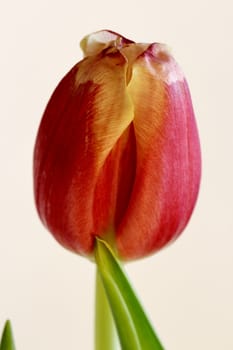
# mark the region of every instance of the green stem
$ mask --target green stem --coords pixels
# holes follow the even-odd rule
[[[96,274],[96,299],[95,304],[96,302],[95,319],[95,350],[114,350],[118,348],[118,340],[114,322],[111,311],[102,282],[99,272],[97,267]]]
[[[98,268],[98,272],[106,294],[115,322],[121,344],[121,348],[125,350],[164,350],[164,348],[160,342],[141,305],[120,264],[108,243],[98,238],[96,240],[95,257]],[[97,350],[112,350],[112,345],[107,345],[104,347],[99,346]],[[105,337],[108,331],[101,334]],[[101,307],[99,312],[101,312]]]

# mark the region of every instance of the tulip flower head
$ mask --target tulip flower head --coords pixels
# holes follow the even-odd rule
[[[42,221],[60,243],[67,248],[82,255],[92,255],[96,236],[101,237],[109,241],[120,257],[125,260],[140,258],[159,250],[178,236],[188,223],[196,201],[199,187],[201,168],[199,139],[190,95],[187,83],[181,70],[164,45],[156,43],[150,44],[135,43],[114,32],[104,30],[85,37],[81,43],[85,57],[71,69],[58,85],[51,98],[44,113],[37,136],[34,154],[34,179],[35,199],[38,212]]]

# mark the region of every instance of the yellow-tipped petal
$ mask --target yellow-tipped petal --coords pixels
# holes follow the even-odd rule
[[[109,47],[114,47],[118,49],[119,49],[124,45],[128,43],[133,43],[132,41],[127,39],[120,35],[112,31],[106,30],[101,30],[88,35],[83,38],[80,44],[81,48],[83,51],[85,56],[90,56],[95,55],[99,53],[105,49]]]
[[[125,59],[117,49],[116,51],[86,58],[82,61],[76,77],[77,88],[90,81],[98,87],[94,95],[93,108],[89,113],[89,121],[86,127],[86,141],[87,147],[92,147],[93,151],[96,155],[100,167],[104,160],[119,138],[127,128],[132,121],[134,116],[134,108],[130,97],[126,89],[126,79],[127,63]]]

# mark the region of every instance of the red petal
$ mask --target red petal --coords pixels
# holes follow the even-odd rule
[[[61,82],[55,91],[45,111],[39,131],[35,149],[35,194],[38,211],[44,223],[62,244],[73,251],[85,254],[90,253],[93,247],[93,238],[100,229],[100,222],[94,218],[95,212],[94,206],[95,187],[105,162],[111,151],[132,120],[132,104],[126,92],[125,85],[126,60],[117,50],[108,52],[86,59],[73,68]]]
[[[133,68],[133,76],[128,88],[135,107],[135,117],[134,121],[137,149],[137,163],[136,178],[129,206],[117,234],[117,246],[122,257],[126,259],[130,259],[142,257],[159,249],[178,236],[187,224],[194,206],[198,192],[200,177],[200,147],[191,100],[186,82],[181,80],[182,75],[174,61],[167,57],[150,57],[147,52],[138,59]],[[167,63],[168,67],[164,67]]]

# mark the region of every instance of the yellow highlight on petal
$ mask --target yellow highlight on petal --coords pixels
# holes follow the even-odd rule
[[[121,38],[120,36],[115,33],[105,30],[101,31],[99,31],[91,34],[84,37],[80,43],[80,46],[83,51],[85,56],[90,56],[95,55],[99,53],[108,47],[117,47],[116,42],[120,40]]]
[[[107,52],[103,54],[86,57],[81,63],[76,76],[77,90],[80,85],[92,82],[90,89],[95,87],[95,92],[93,95],[92,108],[89,113],[90,115],[89,130],[86,131],[86,138],[91,137],[91,142],[95,151],[98,161],[98,165],[102,166],[107,156],[118,140],[133,120],[134,116],[134,106],[126,88],[128,63],[120,51],[116,50]],[[90,143],[87,138],[87,143]]]

